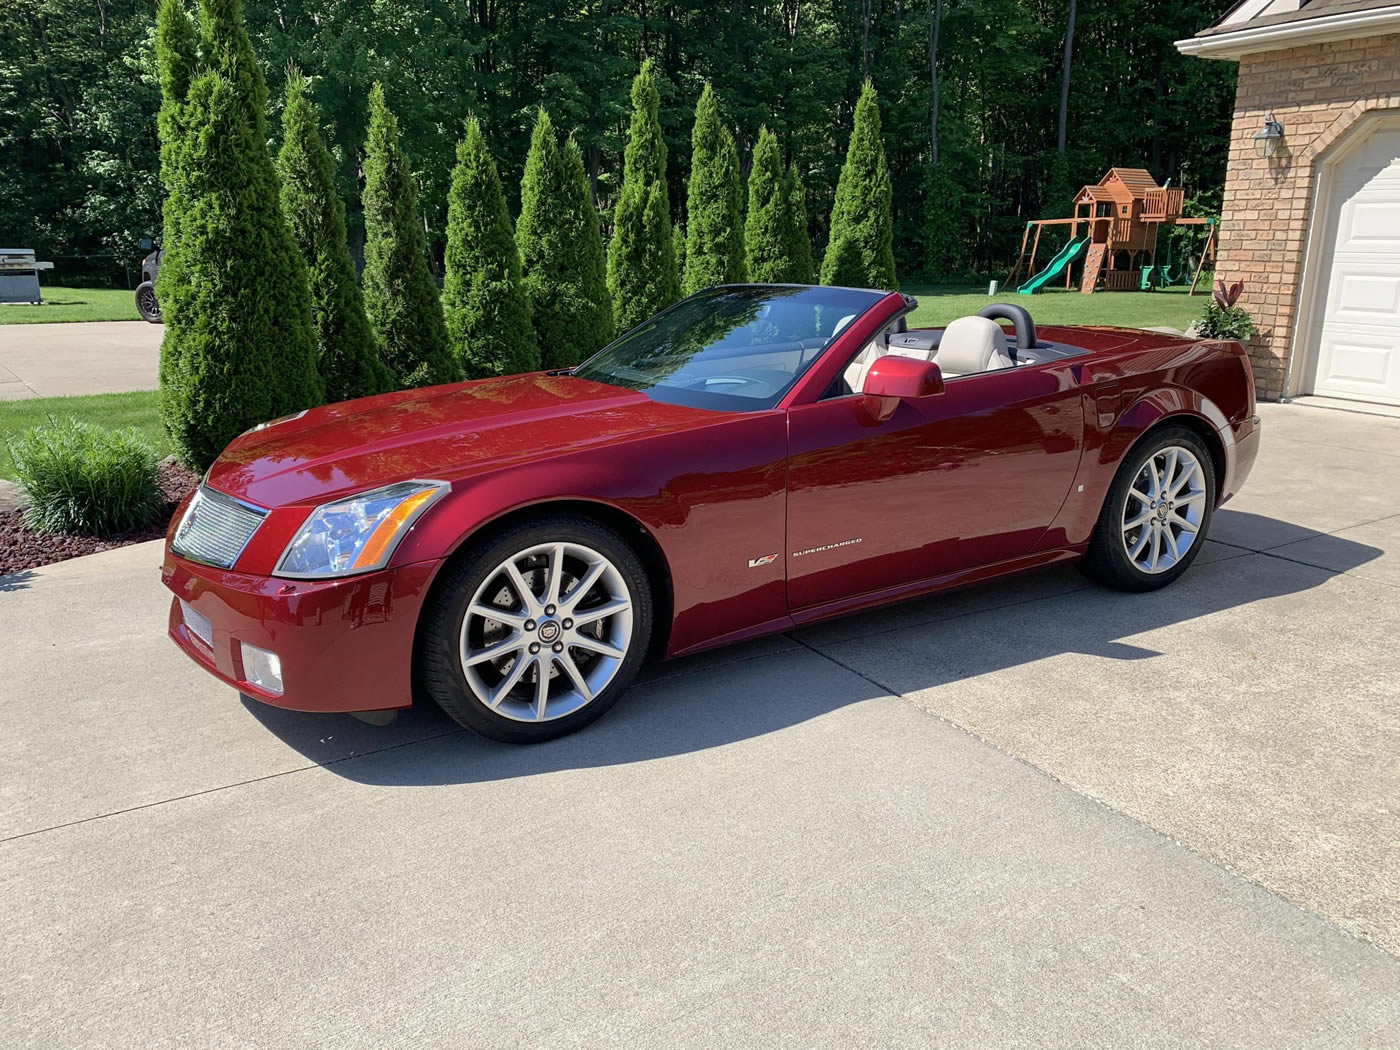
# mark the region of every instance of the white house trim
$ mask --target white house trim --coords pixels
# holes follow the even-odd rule
[[[1400,32],[1400,4],[1390,7],[1349,12],[1233,31],[1177,41],[1174,45],[1181,53],[1205,58],[1237,60],[1245,54],[1289,48],[1331,41]]]

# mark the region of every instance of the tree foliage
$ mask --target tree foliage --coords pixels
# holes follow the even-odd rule
[[[822,283],[828,284],[896,290],[898,286],[892,247],[891,182],[881,135],[879,110],[873,85],[868,80],[856,108],[853,128],[834,203],[827,252],[822,268]]]
[[[478,120],[468,120],[449,190],[443,302],[451,348],[461,370],[470,379],[534,371],[540,367],[540,353],[530,315],[530,306],[522,281],[520,255],[497,173]]]
[[[185,109],[179,180],[184,194],[179,240],[174,249],[184,280],[162,285],[166,326],[160,367],[163,418],[183,461],[199,470],[211,463],[229,441],[254,424],[321,403],[324,389],[316,369],[316,348],[305,267],[283,220],[276,173],[264,142],[256,134],[245,93],[214,69],[193,79]]]
[[[318,367],[329,401],[341,401],[391,390],[393,378],[380,357],[379,346],[368,319],[346,236],[344,207],[335,187],[334,162],[322,139],[316,113],[307,96],[307,80],[297,75],[288,78],[282,121],[283,141],[278,160],[283,210],[293,238],[307,266],[318,354]]]
[[[399,144],[398,123],[386,103],[382,87],[377,84],[371,89],[369,134],[365,149],[365,185],[363,195],[366,238],[363,282],[366,310],[383,346],[383,357],[399,388],[419,387],[458,380],[460,372],[450,353],[446,327],[437,285],[430,271],[410,164]]]
[[[782,164],[777,137],[766,128],[761,128],[754,152],[748,184],[748,205],[745,232],[747,267],[752,280],[761,283],[779,283],[797,280],[793,230],[794,222],[790,210],[789,187]]]
[[[689,295],[714,285],[743,282],[746,274],[742,196],[739,159],[733,136],[721,120],[718,101],[712,88],[707,84],[701,94],[695,113],[686,217],[686,232],[683,294]]]
[[[809,231],[805,189],[795,165],[790,165],[785,178],[785,190],[787,197],[786,214],[789,236],[790,281],[797,283],[807,284],[815,282],[816,276],[812,244]]]
[[[330,0],[282,0],[246,6],[247,29],[272,92],[270,119],[278,117],[284,72],[291,61],[310,74],[346,209],[352,251],[359,251],[365,227],[360,193],[373,83],[389,84],[421,204],[420,231],[435,258],[444,248],[447,189],[463,114],[480,116],[513,209],[537,107],[546,106],[561,132],[575,135],[598,206],[610,214],[618,203],[631,76],[643,54],[662,59],[667,75],[655,74],[670,210],[679,212],[689,176],[693,111],[706,82],[721,99],[746,172],[761,125],[780,130],[784,158],[801,172],[816,250],[823,252],[849,127],[866,76],[877,90],[891,182],[893,249],[900,274],[935,269],[924,259],[931,169],[929,44],[934,13],[940,10],[938,163],[962,204],[956,235],[961,269],[1004,273],[1014,259],[1025,220],[1045,215],[1056,151],[1068,0],[945,0],[940,4],[873,0],[719,6],[699,0],[676,0],[663,10],[640,0],[571,5],[554,0],[501,0],[491,3],[421,0],[410,5]],[[56,279],[129,265],[141,255],[135,241],[159,227],[156,130],[159,89],[151,28],[154,0],[6,0],[0,37],[0,149],[9,176],[0,182],[0,231],[57,262]],[[1072,190],[1115,165],[1143,167],[1206,201],[1219,191],[1226,163],[1235,74],[1233,65],[1183,56],[1172,45],[1217,20],[1231,0],[1102,0],[1077,5],[1064,153]]]
[[[624,332],[677,300],[680,295],[666,178],[666,148],[659,119],[660,97],[653,63],[648,58],[634,80],[632,90],[632,113],[624,159],[623,179],[614,215],[614,231],[607,258],[607,278],[617,328]]]
[[[521,211],[516,231],[527,293],[543,367],[552,369],[572,366],[592,355],[613,338],[613,319],[606,281],[606,261],[599,220],[578,143],[570,137],[561,148],[553,125],[545,109],[539,110],[521,187]]]

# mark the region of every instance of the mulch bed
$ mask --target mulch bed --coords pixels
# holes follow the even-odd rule
[[[146,528],[116,535],[98,536],[40,533],[26,528],[23,523],[23,512],[18,510],[0,511],[0,576],[7,575],[77,557],[164,537],[175,507],[186,494],[198,485],[200,476],[168,459],[159,466],[159,485],[168,502],[159,517]]]

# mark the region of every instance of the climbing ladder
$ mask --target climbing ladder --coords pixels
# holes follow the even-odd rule
[[[1083,274],[1080,292],[1087,294],[1094,291],[1098,283],[1106,255],[1107,245],[1103,243],[1095,243],[1090,245],[1083,267]]]

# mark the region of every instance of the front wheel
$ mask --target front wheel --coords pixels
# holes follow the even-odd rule
[[[141,318],[150,323],[157,324],[162,323],[162,317],[153,282],[144,280],[137,288],[135,294],[137,308]]]
[[[1151,433],[1126,455],[1109,491],[1087,553],[1080,566],[1096,581],[1124,590],[1145,591],[1163,587],[1184,573],[1203,547],[1215,504],[1217,482],[1212,458],[1198,435],[1183,426],[1168,426]]]
[[[652,631],[652,601],[647,576],[635,552],[618,533],[586,518],[560,517],[513,527],[497,535],[450,571],[425,614],[419,659],[422,684],[430,696],[458,723],[490,738],[512,743],[538,742],[571,733],[601,716],[619,697],[641,667]]]

